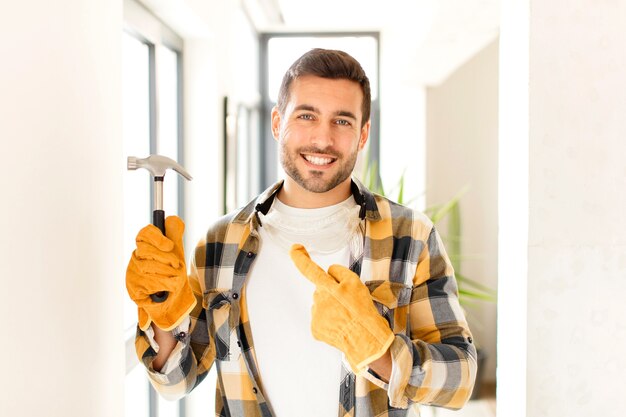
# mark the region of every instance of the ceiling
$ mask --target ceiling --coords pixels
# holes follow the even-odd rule
[[[381,33],[381,52],[383,61],[387,60],[399,68],[410,68],[410,74],[400,75],[406,77],[407,82],[429,85],[436,85],[443,81],[456,69],[497,37],[499,32],[500,0],[385,0],[317,0],[313,1],[291,0],[243,0],[249,15],[259,31],[269,32],[284,31],[306,32],[329,31],[377,31]]]

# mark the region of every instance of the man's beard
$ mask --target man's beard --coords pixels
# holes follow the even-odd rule
[[[356,163],[358,152],[349,155],[348,159],[344,159],[340,154],[332,149],[321,150],[314,148],[301,148],[296,150],[290,156],[285,145],[281,143],[281,151],[280,158],[283,168],[287,175],[303,188],[308,191],[316,193],[323,193],[333,189],[350,177]],[[339,165],[339,168],[333,176],[327,180],[323,179],[325,172],[312,169],[307,169],[310,176],[305,178],[296,166],[297,159],[302,158],[301,153],[324,154],[329,155],[336,159],[334,163]]]

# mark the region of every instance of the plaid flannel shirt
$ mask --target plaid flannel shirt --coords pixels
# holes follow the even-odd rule
[[[467,323],[458,301],[458,292],[453,270],[439,236],[430,220],[422,214],[372,193],[357,181],[352,181],[352,193],[361,208],[363,239],[362,253],[351,254],[350,268],[359,275],[368,288],[379,312],[388,322],[396,337],[391,346],[392,374],[387,384],[369,370],[355,376],[344,364],[338,392],[338,415],[342,417],[407,416],[411,405],[424,404],[456,409],[463,406],[471,395],[476,371],[476,352]],[[216,415],[237,417],[274,416],[271,406],[266,400],[255,357],[245,300],[245,281],[259,249],[258,227],[262,226],[256,211],[267,213],[278,190],[283,185],[279,181],[245,207],[220,219],[196,247],[189,278],[198,301],[191,315],[191,325],[188,332],[177,335],[179,342],[161,372],[154,372],[152,362],[156,353],[145,333],[138,329],[136,347],[138,356],[146,367],[152,384],[161,395],[169,399],[180,398],[197,386],[204,378],[213,364],[217,367]]]

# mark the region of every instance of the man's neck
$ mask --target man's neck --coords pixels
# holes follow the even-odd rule
[[[282,188],[277,195],[281,202],[289,206],[299,208],[317,208],[326,207],[340,203],[348,198],[351,193],[351,178],[348,179],[331,190],[323,193],[317,193],[309,191],[303,188],[289,177],[287,177]]]

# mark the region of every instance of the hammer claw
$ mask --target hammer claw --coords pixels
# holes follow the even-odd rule
[[[178,163],[170,158],[159,155],[151,155],[146,158],[140,158],[129,156],[127,160],[127,168],[130,170],[135,170],[139,168],[145,168],[155,177],[163,177],[167,169],[172,169],[188,180],[192,180],[191,175]]]

